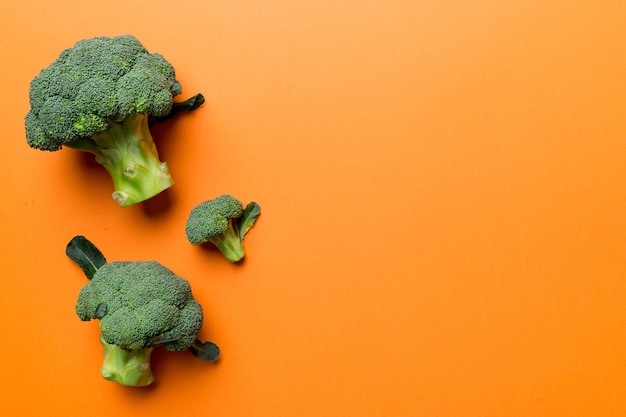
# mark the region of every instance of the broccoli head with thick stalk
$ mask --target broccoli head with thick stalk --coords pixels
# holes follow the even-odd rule
[[[189,242],[194,245],[198,245],[209,242],[215,245],[229,261],[234,262],[240,261],[245,256],[244,245],[244,236],[253,226],[260,213],[260,206],[255,202],[249,203],[245,209],[240,201],[228,194],[224,194],[214,199],[205,201],[195,206],[189,214],[186,225],[186,235]]]
[[[122,208],[149,199],[173,185],[168,165],[160,160],[150,129],[152,123],[170,118],[181,110],[194,110],[205,102],[201,93],[183,102],[174,102],[174,97],[182,92],[181,86],[176,79],[174,67],[158,53],[149,53],[137,39],[130,35],[113,37],[98,37],[82,40],[60,54],[58,58],[42,71],[31,81],[29,93],[31,107],[25,118],[25,131],[28,145],[38,150],[57,151],[64,146],[95,154],[96,161],[104,166],[112,177],[114,187],[113,198]]]
[[[202,307],[193,297],[189,282],[175,274],[169,269],[155,261],[116,262],[108,263],[95,247],[81,235],[71,240],[66,251],[69,257],[79,264],[91,280],[81,289],[75,306],[78,317],[84,321],[100,319],[100,341],[104,350],[102,374],[105,379],[129,386],[146,386],[154,381],[150,360],[153,349],[160,345],[171,351],[189,350],[197,356],[206,360],[216,360],[220,350],[212,343],[198,341],[197,335],[202,325],[203,317]]]

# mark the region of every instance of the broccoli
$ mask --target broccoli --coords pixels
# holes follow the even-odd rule
[[[204,104],[204,96],[198,94],[182,102],[174,102],[174,97],[183,92],[180,83],[176,80],[174,67],[158,53],[149,53],[137,39],[129,34],[115,37],[99,37],[84,39],[62,52],[57,59],[39,73],[29,84],[30,108],[25,118],[26,143],[32,148],[47,151],[59,151],[63,146],[94,154],[97,162],[104,166],[112,177],[114,187],[113,198],[120,206],[125,207],[147,200],[173,185],[168,165],[160,160],[150,129],[152,124],[172,117],[182,110],[194,110]]]
[[[199,303],[194,299],[189,282],[156,261],[121,261],[108,263],[99,250],[83,236],[75,236],[66,247],[66,254],[79,265],[90,280],[80,291],[75,307],[78,317],[84,321],[99,319],[100,339],[104,352],[104,357],[101,371],[104,378],[121,384],[135,387],[149,385],[154,381],[150,360],[153,349],[160,345],[171,351],[188,351],[202,359],[214,362],[219,356],[219,348],[211,342],[200,342],[197,338],[203,319],[203,310]]]
[[[242,203],[230,195],[224,194],[212,200],[204,201],[193,208],[190,213],[186,225],[186,233],[188,241],[195,246],[207,242],[211,242],[220,250],[229,261],[236,262],[242,259],[245,255],[243,242],[245,234],[252,228],[260,213],[260,206],[255,202],[249,203],[244,210]]]

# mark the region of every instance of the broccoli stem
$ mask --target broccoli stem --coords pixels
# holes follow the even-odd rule
[[[108,380],[124,385],[136,387],[146,386],[150,384],[155,380],[151,370],[150,359],[153,348],[136,349],[130,350],[124,349],[116,345],[108,343],[101,338],[104,354],[103,363],[101,371],[103,377]]]
[[[123,208],[148,199],[158,194],[173,185],[168,166],[165,162],[161,162],[149,128],[148,115],[142,114],[129,116],[121,122],[110,121],[110,126],[107,130],[91,137],[97,146],[81,149],[96,154],[96,161],[104,166],[112,177],[115,190],[111,197]]]
[[[214,244],[223,254],[229,261],[234,262],[241,260],[244,256],[244,248],[243,243],[234,224],[233,219],[228,219],[228,225],[226,229],[223,233],[212,236],[208,240]]]

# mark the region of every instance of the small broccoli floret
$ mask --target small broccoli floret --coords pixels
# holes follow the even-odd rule
[[[93,244],[80,235],[71,240],[65,253],[80,266],[91,281],[81,288],[75,307],[77,316],[84,321],[100,319],[100,340],[104,350],[102,373],[104,378],[127,386],[142,386],[150,384],[154,379],[150,364],[151,351],[159,345],[170,351],[188,350],[201,359],[213,361],[219,357],[219,348],[210,342],[200,342],[197,338],[203,319],[202,306],[193,298],[190,283],[156,261],[114,262],[108,263]]]
[[[194,110],[204,102],[204,98],[199,94],[184,102],[176,103],[173,98],[181,92],[181,85],[176,81],[174,67],[159,54],[149,53],[137,39],[129,35],[113,37],[98,37],[82,40],[61,53],[59,57],[32,80],[29,91],[31,108],[25,118],[26,139],[30,147],[41,150],[58,151],[64,146],[95,154],[96,160],[106,168],[112,178],[114,186],[113,197],[122,208],[148,199],[173,185],[167,164],[161,162],[149,128],[150,121],[167,119],[182,109]]]
[[[244,210],[242,203],[232,196],[225,194],[211,200],[204,201],[193,208],[188,217],[186,224],[186,235],[189,242],[194,245],[199,245],[209,241],[215,245],[229,261],[234,262],[240,261],[245,256],[243,240],[245,235],[252,227],[260,213],[260,206],[254,202],[249,203]]]

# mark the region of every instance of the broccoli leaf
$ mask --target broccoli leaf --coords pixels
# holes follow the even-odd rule
[[[250,202],[246,207],[242,215],[237,221],[237,228],[240,240],[243,240],[246,233],[253,227],[256,220],[260,214],[260,206],[255,202]]]
[[[102,253],[87,239],[83,236],[75,236],[68,244],[66,248],[66,255],[77,264],[83,271],[87,277],[87,278],[91,280],[97,269],[106,264],[106,260]]]
[[[101,319],[106,315],[107,307],[105,303],[99,303],[96,308],[95,313],[95,318]]]
[[[215,361],[219,358],[220,354],[220,350],[218,346],[211,342],[201,342],[200,340],[196,339],[194,343],[190,346],[188,350],[195,356],[200,359],[207,361]]]
[[[163,122],[172,118],[176,116],[180,112],[185,110],[188,111],[192,111],[198,109],[205,101],[205,97],[200,93],[199,93],[182,102],[174,102],[168,114],[164,116],[151,118],[149,124],[151,126],[157,123]]]
[[[171,330],[162,334],[152,337],[148,343],[147,347],[153,347],[169,342],[176,341],[182,338],[183,334],[178,330]]]

